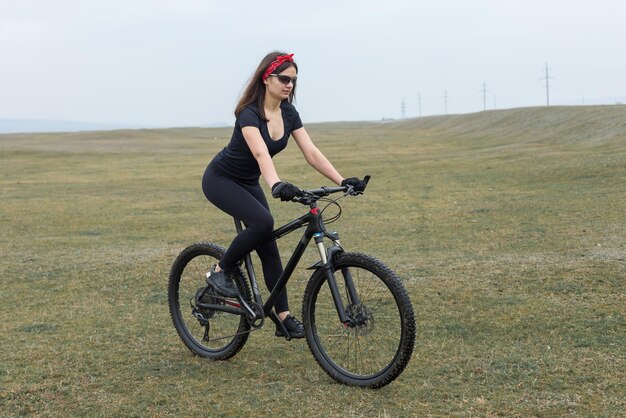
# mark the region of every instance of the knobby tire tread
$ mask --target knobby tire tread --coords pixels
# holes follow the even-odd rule
[[[200,242],[191,245],[184,249],[177,257],[172,266],[168,282],[168,303],[172,322],[179,336],[188,349],[196,355],[214,360],[226,360],[237,354],[243,347],[247,341],[249,334],[250,326],[243,317],[238,330],[241,334],[234,337],[232,341],[225,350],[219,351],[210,351],[205,349],[194,341],[185,331],[184,321],[180,316],[181,314],[178,295],[178,289],[181,275],[184,269],[193,258],[204,255],[211,256],[218,260],[224,255],[225,250],[222,246],[208,242]],[[238,268],[237,275],[234,279],[240,293],[246,301],[251,301],[251,292],[247,281],[242,271]]]
[[[415,341],[416,327],[413,309],[408,295],[399,277],[388,267],[382,262],[368,255],[360,253],[341,253],[334,256],[333,265],[337,266],[360,267],[370,271],[380,278],[384,277],[386,283],[394,297],[402,316],[402,326],[403,332],[400,345],[392,364],[378,375],[369,380],[352,378],[343,374],[324,359],[312,333],[311,322],[311,301],[317,298],[317,294],[326,281],[324,273],[320,270],[316,271],[308,282],[303,299],[303,314],[307,343],[311,352],[319,365],[330,377],[339,382],[348,385],[359,386],[371,388],[380,388],[390,383],[398,377],[403,371],[412,357]]]

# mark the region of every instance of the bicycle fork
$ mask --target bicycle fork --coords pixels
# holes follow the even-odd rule
[[[320,255],[321,262],[316,264],[313,268],[319,268],[323,269],[340,321],[346,326],[353,326],[353,319],[348,316],[337,282],[332,261],[334,252],[344,252],[340,245],[338,234],[335,232],[330,234],[334,245],[326,249],[324,245],[324,233],[320,232],[313,236]],[[341,270],[344,280],[348,298],[349,305],[356,305],[361,303],[354,285],[349,268],[342,268]]]

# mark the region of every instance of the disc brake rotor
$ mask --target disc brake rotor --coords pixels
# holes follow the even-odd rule
[[[351,318],[351,327],[355,329],[362,335],[368,334],[373,330],[374,326],[374,318],[372,310],[362,304],[357,305],[350,305],[346,310],[347,315]]]

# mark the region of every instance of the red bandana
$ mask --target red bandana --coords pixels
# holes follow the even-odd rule
[[[290,54],[286,55],[278,56],[268,67],[264,73],[261,80],[265,81],[270,74],[274,71],[281,65],[286,62],[293,62],[293,55],[295,54]]]

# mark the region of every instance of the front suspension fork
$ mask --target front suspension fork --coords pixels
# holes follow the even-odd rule
[[[335,245],[326,250],[324,246],[323,237],[324,233],[315,233],[314,239],[319,252],[321,261],[316,267],[323,269],[327,281],[330,289],[333,300],[335,304],[340,321],[344,324],[349,326],[352,322],[352,318],[348,316],[338,287],[336,278],[334,273],[333,258],[334,253],[343,251],[339,243],[338,235],[334,233],[330,235],[333,240]],[[349,299],[348,301],[349,305],[354,305],[360,303],[359,298],[353,283],[351,274],[348,268],[341,269]]]

